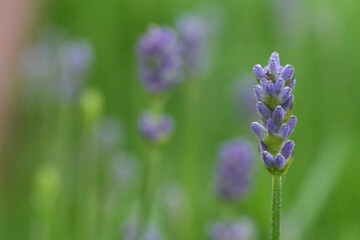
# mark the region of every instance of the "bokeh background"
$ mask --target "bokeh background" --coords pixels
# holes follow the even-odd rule
[[[248,127],[254,119],[242,111],[236,91],[239,82],[253,81],[252,68],[257,62],[264,66],[273,50],[279,52],[282,65],[289,63],[294,66],[297,82],[295,90],[294,114],[298,117],[298,124],[292,138],[296,143],[294,163],[285,177],[283,185],[283,239],[345,239],[354,240],[360,238],[360,216],[358,210],[360,195],[358,189],[360,164],[357,134],[360,118],[358,67],[360,60],[359,5],[358,1],[299,1],[295,0],[223,1],[108,0],[104,1],[75,0],[33,1],[4,1],[0,2],[1,15],[0,36],[1,104],[0,239],[124,239],[121,232],[138,202],[143,167],[148,158],[146,144],[138,133],[137,124],[141,111],[149,106],[149,98],[138,79],[135,49],[138,40],[151,23],[174,27],[179,16],[188,13],[204,15],[215,29],[209,48],[211,54],[210,69],[202,79],[186,80],[170,94],[166,108],[176,121],[176,132],[163,148],[161,167],[162,178],[157,209],[156,225],[165,239],[209,239],[208,230],[214,222],[245,217],[251,220],[256,227],[257,239],[269,239],[270,229],[271,176],[262,166],[259,156],[255,158],[251,189],[244,200],[234,203],[227,203],[219,199],[214,192],[214,176],[220,143],[235,137],[244,137],[257,146],[256,139]],[[78,76],[84,84],[66,83],[55,88],[64,88],[78,99],[69,99],[68,95],[58,97],[44,80],[53,78],[52,61],[56,56],[51,52],[41,61],[29,53],[45,34],[50,48],[58,45],[57,41],[74,41],[83,47],[89,67]],[[33,74],[23,70],[30,64]],[[35,74],[45,69],[48,75]],[[59,50],[60,54],[66,52],[67,47]]]

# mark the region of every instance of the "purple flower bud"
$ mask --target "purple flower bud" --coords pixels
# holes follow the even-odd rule
[[[260,124],[256,122],[253,122],[251,126],[252,129],[255,134],[256,134],[259,139],[260,140],[264,139],[264,138],[267,134],[267,130]]]
[[[254,157],[252,145],[248,142],[244,140],[240,139],[234,139],[236,140],[231,140],[223,144],[219,152],[219,160],[216,177],[216,189],[219,196],[225,200],[234,201],[238,200],[244,197],[248,190],[251,182],[251,179]]]
[[[134,219],[130,219],[125,224],[121,232],[122,238],[122,239],[127,240],[135,240],[139,239],[148,240],[161,240],[163,239],[160,233],[155,227],[156,226],[151,226],[147,229],[144,231],[141,230],[142,228],[138,220]],[[142,237],[140,239],[139,236],[142,233],[140,232],[144,232]]]
[[[297,121],[297,120],[296,116],[291,116],[291,117],[288,123],[290,128],[289,131],[288,136],[290,136],[293,132],[295,128]]]
[[[276,74],[278,70],[278,67],[276,59],[275,59],[271,57],[269,61],[269,66],[268,64],[269,72],[272,74]]]
[[[262,78],[261,80],[260,78],[260,85],[265,91],[266,87],[266,84],[268,80],[266,78]]]
[[[286,160],[290,158],[289,157],[293,154],[293,151],[295,144],[292,140],[288,140],[282,147],[280,153],[281,151],[281,153],[284,157]]]
[[[286,111],[292,107],[294,97],[291,93],[290,95],[286,101],[282,104],[282,106],[284,109]]]
[[[269,119],[267,122],[267,126],[268,130],[271,134],[275,134],[278,130],[278,128],[273,119]]]
[[[284,123],[283,123],[280,128],[279,131],[279,136],[283,139],[285,140],[288,136],[288,135],[290,128],[288,124]]]
[[[280,105],[276,107],[273,113],[273,119],[275,123],[276,124],[278,125],[283,122],[285,116],[285,112],[283,108]]]
[[[261,154],[261,155],[263,162],[267,168],[272,168],[274,165],[274,159],[272,155],[268,152],[267,151],[263,151]]]
[[[182,65],[181,46],[174,31],[168,28],[152,27],[140,40],[137,47],[138,65],[140,75],[140,79],[146,89],[152,94],[157,94],[168,90],[178,84],[182,81]]]
[[[276,93],[279,93],[282,89],[283,91],[283,89],[285,85],[285,81],[281,78],[276,81],[274,86],[275,88]]]
[[[291,88],[287,87],[285,87],[279,94],[279,99],[281,103],[283,103],[287,100],[288,100],[289,97],[291,93]]]
[[[260,101],[262,100],[264,92],[261,86],[260,85],[256,85],[254,88],[254,92],[257,100]]]
[[[273,82],[271,81],[267,81],[265,85],[265,92],[270,95],[273,96],[276,94],[276,93]]]
[[[271,58],[275,60],[277,67],[280,67],[280,61],[279,54],[277,52],[273,52],[271,56]]]
[[[275,167],[279,170],[283,169],[286,163],[286,161],[283,155],[282,155],[278,153],[275,157],[274,162],[275,163]]]
[[[267,146],[264,142],[260,140],[259,142],[260,146],[259,151],[260,149],[260,152],[264,151],[268,151],[269,150]]]
[[[262,117],[262,118],[266,120],[270,118],[272,115],[272,113],[270,109],[268,109],[264,103],[259,101],[256,105],[259,113]]]
[[[294,70],[293,66],[289,65],[286,65],[283,70],[281,76],[287,83],[292,77],[294,72]]]
[[[212,225],[208,232],[210,239],[211,240],[246,240],[257,239],[257,230],[255,225],[250,219],[246,218],[241,218],[241,219],[234,221],[230,221],[218,222]]]
[[[254,66],[253,69],[255,75],[258,80],[259,80],[266,77],[264,71],[264,69],[260,66],[262,65],[258,64]]]
[[[296,82],[295,78],[294,81],[293,79],[289,86],[292,90],[294,89]]]
[[[145,111],[142,115],[139,122],[139,130],[143,137],[147,140],[154,143],[158,143],[161,142],[167,138],[174,130],[174,125],[175,125],[173,120],[170,116],[162,115],[157,115],[153,113],[150,111]]]

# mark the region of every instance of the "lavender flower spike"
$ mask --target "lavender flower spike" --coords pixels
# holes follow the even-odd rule
[[[246,217],[242,217],[242,218],[234,220],[227,220],[219,222],[213,223],[209,230],[208,234],[211,240],[250,240],[257,239],[257,228],[254,222],[250,219]]]
[[[249,190],[249,186],[251,182],[251,178],[253,166],[254,156],[252,149],[252,145],[245,140],[241,139],[235,139],[224,143],[220,149],[219,154],[219,160],[216,177],[216,189],[219,196],[223,199],[230,201],[236,201],[242,199]]]
[[[286,141],[293,131],[297,122],[297,118],[292,115],[294,98],[292,91],[295,85],[294,69],[290,64],[283,67],[280,64],[279,54],[275,52],[271,55],[268,65],[263,68],[258,64],[253,68],[258,85],[255,86],[255,94],[258,100],[257,106],[258,112],[261,118],[261,122],[252,122],[252,128],[260,142],[260,150],[264,164],[271,174],[276,175],[283,175],[287,170],[292,162],[294,143],[293,141]],[[263,88],[264,90],[260,92]]]
[[[164,142],[174,130],[175,123],[172,117],[165,115],[157,115],[150,111],[144,111],[144,112],[141,117],[139,123],[139,130],[142,136],[147,140],[152,143],[158,144]]]
[[[181,45],[174,31],[168,28],[156,27],[151,27],[147,33],[143,36],[141,38],[137,46],[137,53],[139,73],[140,80],[143,84],[146,90],[151,94],[159,94],[165,92],[178,84],[182,81],[182,64]]]

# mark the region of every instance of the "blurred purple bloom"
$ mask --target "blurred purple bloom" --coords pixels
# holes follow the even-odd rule
[[[292,93],[295,83],[294,67],[290,65],[282,66],[280,64],[279,53],[273,52],[269,60],[269,64],[263,68],[259,64],[254,66],[253,70],[258,83],[253,90],[257,99],[257,109],[261,118],[261,122],[253,122],[251,126],[253,130],[260,142],[260,150],[264,165],[273,174],[283,174],[287,170],[291,163],[293,154],[294,141],[286,142],[287,139],[293,132],[297,122],[297,118],[291,115],[293,108],[293,101],[294,97]]]
[[[122,231],[122,239],[127,240],[137,240],[140,233],[140,229],[138,221],[134,219],[132,219],[126,223]],[[163,239],[160,233],[154,226],[150,226],[145,232],[142,238],[139,238],[142,240],[161,240]]]
[[[93,60],[93,50],[89,43],[85,40],[73,39],[69,39],[61,29],[48,27],[41,32],[32,46],[25,50],[21,57],[20,71],[23,77],[29,81],[29,87],[31,91],[36,91],[36,94],[40,93],[58,97],[60,101],[73,102],[77,99],[79,92],[85,83],[85,75]]]
[[[130,153],[125,152],[121,152],[114,157],[112,159],[112,163],[109,170],[113,173],[111,181],[119,187],[120,184],[120,190],[126,189],[130,189],[135,183],[138,178],[139,171],[138,160],[135,156]]]
[[[253,163],[254,157],[253,150],[251,144],[245,140],[241,139],[235,139],[227,142],[222,145],[219,152],[219,159],[216,176],[216,188],[218,193],[221,198],[231,201],[236,201],[242,199],[248,191],[251,183],[251,179],[253,167]]]
[[[247,218],[241,218],[241,219],[234,221],[230,221],[218,222],[212,225],[210,229],[208,234],[211,240],[253,240],[257,239],[257,232],[255,224],[249,219]]]
[[[243,81],[236,83],[236,89],[237,93],[236,102],[236,106],[239,111],[241,115],[241,118],[251,119],[255,117],[257,113],[255,106],[257,101],[256,100],[252,91],[253,87],[253,83],[252,82],[247,80],[243,80]],[[258,92],[259,96],[260,98],[262,94],[262,92]]]
[[[142,136],[147,140],[154,143],[159,143],[163,141],[170,135],[171,135],[174,130],[175,124],[173,118],[169,116],[165,115],[157,115],[150,111],[144,111],[141,117],[140,116],[139,126],[139,130]]]
[[[121,123],[118,119],[111,117],[107,117],[103,118],[96,124],[95,129],[95,137],[96,141],[100,148],[100,150],[111,151],[109,152],[116,150],[119,145],[123,140],[124,142],[125,134]]]
[[[164,92],[179,84],[182,80],[183,75],[181,51],[181,45],[175,33],[172,29],[163,27],[151,27],[146,34],[142,36],[137,46],[137,53],[139,73],[140,80],[148,92],[152,94],[156,94]]]
[[[198,15],[190,14],[186,14],[177,21],[177,30],[179,34],[180,40],[182,41],[183,53],[184,64],[184,68],[187,74],[191,78],[197,78],[201,77],[207,73],[209,66],[209,51],[208,47],[209,35],[209,24],[206,19]]]
[[[84,80],[85,75],[89,68],[93,60],[93,49],[87,41],[83,40],[75,40],[66,42],[60,46],[57,55],[57,60],[60,68],[58,82],[57,80],[56,88],[59,94],[60,99],[64,101],[73,101],[78,96],[80,91],[85,83]]]

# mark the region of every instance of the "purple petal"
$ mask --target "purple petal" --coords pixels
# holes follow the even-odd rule
[[[288,160],[291,155],[292,157],[294,147],[295,145],[294,141],[290,140],[288,140],[282,147],[280,153],[281,151],[281,153],[287,161],[287,158]]]
[[[267,122],[267,127],[270,133],[274,134],[277,133],[278,129],[277,125],[276,125],[272,119],[269,119]]]
[[[280,105],[276,107],[273,113],[273,117],[275,124],[279,124],[283,122],[285,116],[285,112],[283,108]]]
[[[253,69],[255,75],[258,80],[259,78],[259,80],[266,77],[265,74],[264,69],[260,66],[262,65],[258,64],[254,66]]]
[[[263,162],[267,168],[272,168],[274,165],[274,159],[272,155],[268,152],[267,151],[263,151],[261,154],[261,155]]]
[[[262,140],[267,134],[267,131],[262,125],[257,122],[253,122],[251,125],[251,127],[253,131],[257,136],[260,139],[258,140]]]
[[[266,120],[270,118],[272,114],[271,110],[267,108],[265,104],[264,103],[259,101],[256,105],[257,105],[257,108],[259,113],[262,117],[263,118]]]
[[[285,86],[285,81],[281,78],[279,79],[275,82],[274,88],[275,86],[275,90],[278,94]]]
[[[275,157],[274,162],[277,169],[279,170],[283,169],[286,163],[286,161],[283,155],[279,154],[278,153]]]

